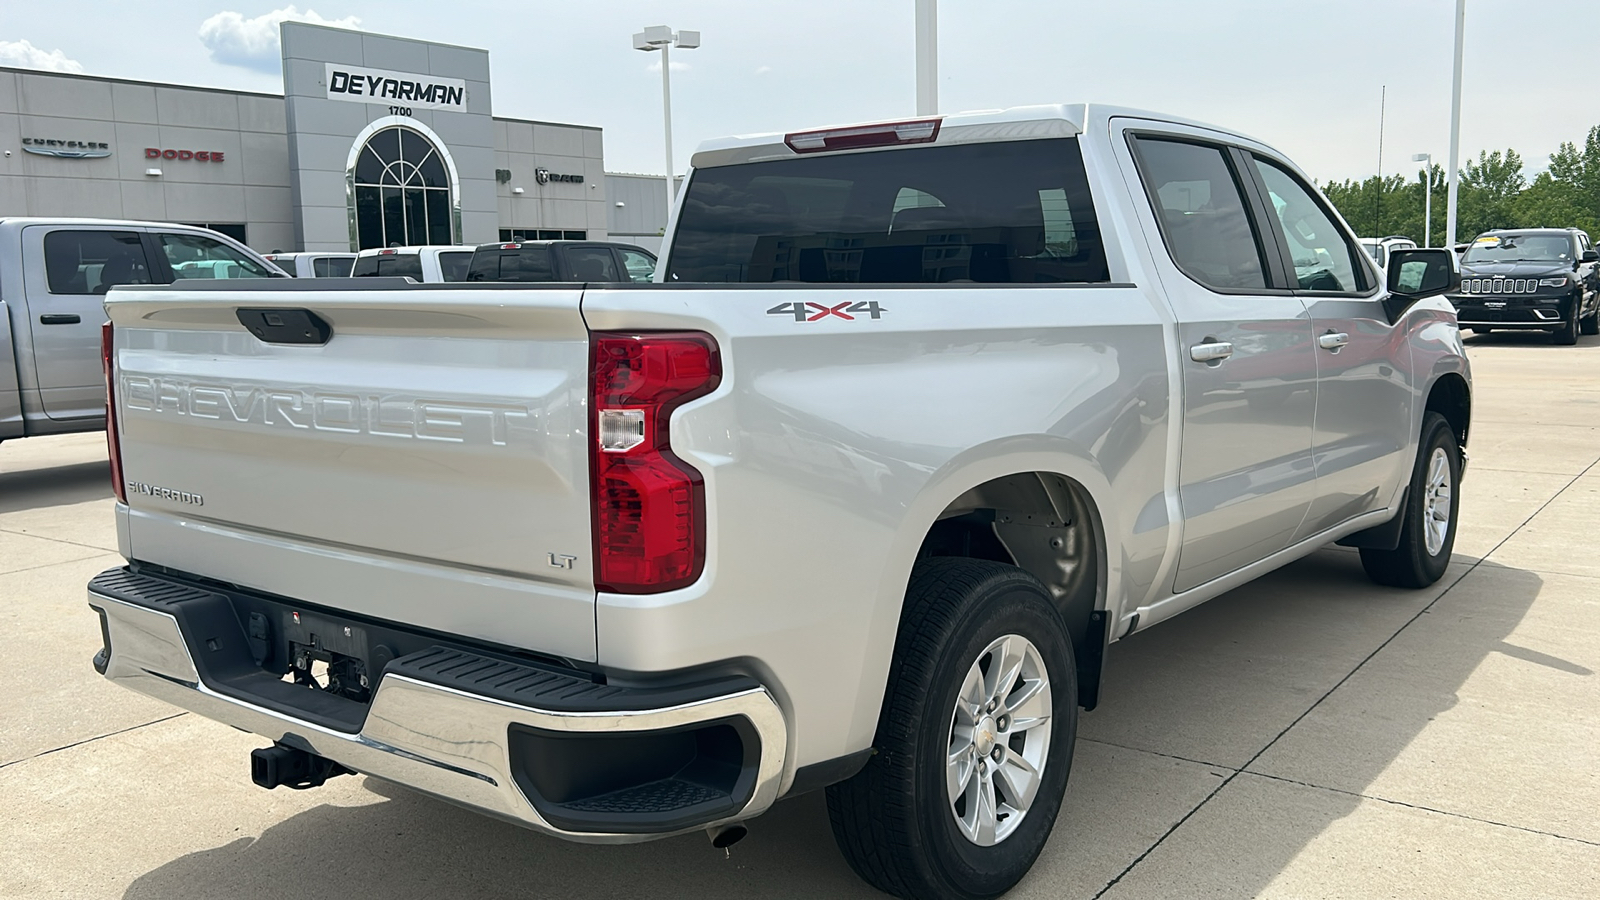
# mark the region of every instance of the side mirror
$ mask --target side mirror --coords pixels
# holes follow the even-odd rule
[[[1600,253],[1593,249],[1584,250],[1581,257],[1581,262],[1588,263],[1600,261]]]
[[[1449,249],[1412,248],[1392,251],[1387,269],[1387,290],[1389,295],[1384,301],[1392,324],[1404,311],[1419,300],[1457,291],[1461,281],[1457,256]]]

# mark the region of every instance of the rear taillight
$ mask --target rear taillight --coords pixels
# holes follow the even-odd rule
[[[102,354],[106,402],[106,433],[111,474],[115,494],[119,502],[127,503],[125,484],[123,475],[115,397],[115,368],[113,342],[114,336],[112,323],[108,321],[102,325]]]
[[[653,593],[687,586],[699,577],[705,561],[705,503],[701,474],[671,453],[669,429],[671,413],[684,403],[712,392],[721,380],[719,349],[711,335],[695,332],[622,334],[601,332],[592,334],[590,429],[596,589],[616,593]]]
[[[796,153],[807,153],[933,142],[937,137],[943,118],[933,118],[791,133],[785,135],[785,144]]]

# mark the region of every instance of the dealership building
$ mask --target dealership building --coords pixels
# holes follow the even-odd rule
[[[242,240],[257,250],[335,251],[412,244],[473,244],[504,239],[608,239],[612,233],[655,249],[665,217],[665,185],[661,177],[617,176],[618,199],[609,198],[601,128],[493,116],[488,51],[285,21],[281,27],[284,93],[280,95],[192,87],[0,67],[0,216],[88,216],[202,224]]]

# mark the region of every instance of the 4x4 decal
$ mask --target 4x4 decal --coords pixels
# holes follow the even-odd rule
[[[880,306],[878,300],[853,302],[847,301],[831,307],[815,302],[787,302],[778,304],[767,311],[767,315],[783,315],[792,316],[796,322],[816,322],[831,317],[836,317],[849,321],[855,321],[857,316],[866,315],[875,320],[880,318],[885,309]]]

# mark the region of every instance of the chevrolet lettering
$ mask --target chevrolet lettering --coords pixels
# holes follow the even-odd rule
[[[526,440],[536,416],[525,406],[512,403],[499,404],[349,393],[314,392],[258,386],[206,384],[124,374],[118,382],[125,410],[136,413],[172,414],[287,431],[313,431],[498,446]]]

